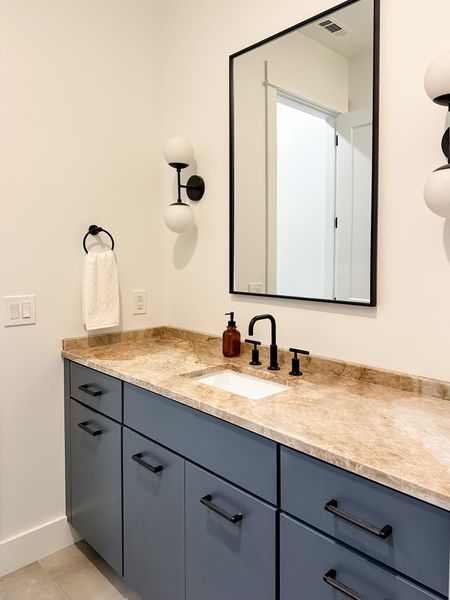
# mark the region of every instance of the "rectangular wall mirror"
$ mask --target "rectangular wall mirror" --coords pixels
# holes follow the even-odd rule
[[[373,306],[376,302],[376,264],[377,198],[379,0],[352,0],[232,55],[230,59],[230,293],[236,293]]]

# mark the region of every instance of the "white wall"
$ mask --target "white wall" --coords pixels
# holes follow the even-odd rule
[[[242,55],[235,60],[235,67],[236,73],[241,75],[241,80],[237,79],[237,84],[243,86],[248,85],[249,78],[264,80],[264,61],[268,61],[268,78],[270,83],[299,96],[313,103],[337,112],[348,112],[348,60],[324,45],[314,40],[298,30],[270,42],[249,53]],[[292,60],[286,60],[289,55]]]
[[[51,551],[69,539],[61,528],[41,534],[36,544],[21,534],[64,519],[63,385],[60,352],[62,337],[83,335],[80,311],[81,240],[89,224],[96,223],[110,230],[115,237],[122,296],[122,324],[126,329],[165,323],[161,261],[163,250],[160,141],[158,132],[157,41],[156,0],[2,0],[0,26],[0,78],[2,85],[0,108],[0,199],[2,211],[0,222],[0,298],[7,294],[35,293],[37,297],[37,326],[0,329],[0,575],[16,561],[33,559],[33,551]],[[131,317],[131,290],[144,288],[149,291],[149,312],[147,316]]]
[[[349,111],[360,110],[372,107],[372,84],[373,62],[372,51],[352,57],[348,62],[349,68]]]
[[[432,56],[449,47],[447,22],[450,17],[450,6],[446,0],[434,0],[426,6],[401,0],[382,3],[381,32],[381,77],[379,296],[377,308],[347,307],[297,301],[268,300],[229,296],[228,288],[228,54],[248,45],[332,5],[330,0],[282,0],[275,4],[266,0],[218,0],[214,2],[194,0],[184,3],[166,0],[163,6],[163,48],[165,59],[163,136],[178,132],[189,137],[196,148],[199,172],[206,180],[207,194],[195,209],[199,237],[187,234],[178,239],[169,233],[170,250],[167,260],[171,324],[217,333],[223,330],[226,310],[234,310],[243,333],[251,315],[271,311],[278,319],[280,345],[309,348],[313,353],[421,375],[449,379],[448,358],[450,354],[450,227],[427,210],[422,197],[423,184],[431,170],[445,161],[439,149],[446,112],[429,101],[423,90],[423,74]],[[268,329],[262,323],[255,333],[268,341]],[[166,175],[165,202],[171,202],[170,178]],[[403,26],[408,13],[408,32]]]

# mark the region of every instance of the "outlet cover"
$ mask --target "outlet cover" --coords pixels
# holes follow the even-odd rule
[[[147,314],[147,290],[133,290],[133,315]]]
[[[248,292],[253,293],[263,293],[263,283],[261,282],[251,282],[253,283],[248,283]]]

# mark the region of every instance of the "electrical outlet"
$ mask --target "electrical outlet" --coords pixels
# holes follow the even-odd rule
[[[133,315],[147,314],[147,290],[133,290]]]
[[[263,293],[263,283],[261,282],[256,282],[254,283],[248,283],[248,292],[253,293]]]

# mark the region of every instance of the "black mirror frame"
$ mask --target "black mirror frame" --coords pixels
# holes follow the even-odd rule
[[[380,33],[380,0],[374,0],[373,61],[373,98],[372,177],[371,232],[370,283],[370,302],[355,302],[331,299],[315,298],[238,291],[234,289],[234,263],[235,259],[234,238],[234,208],[235,200],[234,177],[234,99],[233,60],[239,56],[311,23],[336,11],[359,1],[360,0],[348,0],[256,43],[229,56],[229,188],[230,192],[229,215],[229,294],[251,296],[263,298],[268,297],[316,302],[372,307],[377,306],[377,250],[378,228],[378,190],[379,168],[379,75]]]

